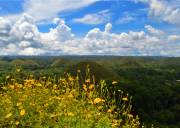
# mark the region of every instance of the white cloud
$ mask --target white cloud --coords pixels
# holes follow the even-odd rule
[[[156,35],[159,36],[157,35],[161,36],[164,35],[164,32],[161,30],[155,28],[150,25],[145,25],[145,27],[148,31],[150,34]]]
[[[46,52],[42,49],[38,48],[27,47],[29,48],[22,49],[22,50],[18,52],[18,55],[27,55],[25,56],[30,55],[37,55],[35,56],[40,55],[42,55]]]
[[[2,17],[0,17],[0,34],[6,34],[10,31],[11,27],[11,25],[10,21]]]
[[[38,31],[37,28],[34,23],[33,19],[34,18],[26,14],[23,14],[21,18],[16,21],[16,22],[13,26],[10,33],[11,34],[18,38],[19,40],[26,39],[33,37],[34,34],[32,34]]]
[[[87,14],[81,18],[79,18],[73,19],[74,22],[86,24],[92,24],[93,25],[105,23],[109,21],[110,19],[111,13],[110,15],[109,10],[104,10],[96,13],[88,14]]]
[[[31,43],[28,41],[22,41],[19,43],[19,47],[22,48],[26,48],[31,46]]]
[[[9,33],[11,29],[11,25],[10,21],[2,17],[0,17],[0,48],[3,46],[8,44],[9,42]]]
[[[175,3],[179,3],[179,2],[175,0],[171,1],[159,0],[134,0],[137,2],[143,2],[149,5],[149,16],[157,18],[159,20],[173,24],[178,25],[180,25],[180,6],[175,5]]]
[[[168,40],[172,42],[180,41],[180,35],[170,35],[169,37],[168,35]]]
[[[62,19],[58,19],[56,18],[53,20],[56,25],[57,23],[57,27],[53,29],[50,29],[49,33],[41,33],[41,41],[47,44],[49,44],[53,42],[64,42],[68,40],[72,40],[74,36],[74,34],[72,34],[70,26],[69,28]]]
[[[38,21],[46,19],[51,19],[55,17],[57,17],[58,13],[68,11],[74,10],[83,7],[87,6],[97,1],[95,0],[27,0],[26,2],[25,0],[24,7],[25,13],[27,13],[31,15]]]
[[[136,18],[132,16],[128,15],[125,15],[125,16],[118,19],[117,22],[119,24],[125,24],[133,21],[137,19]]]
[[[63,19],[57,18],[55,18],[51,21],[55,24],[65,24],[65,21]]]
[[[53,18],[58,17],[59,14],[63,15],[64,12],[66,12],[79,9],[85,7],[94,3],[98,1],[99,0],[25,0],[23,3],[23,9],[22,13],[19,13],[12,14],[6,15],[3,17],[10,19],[8,20],[14,21],[18,20],[21,16],[23,12],[24,13],[26,13],[34,17],[35,22],[40,22],[41,24],[43,20],[43,24],[45,21],[47,22],[51,21]]]
[[[15,22],[22,16],[22,13],[17,13],[19,14],[8,14],[3,16],[3,18],[4,18],[14,23]]]
[[[105,26],[105,31],[106,33],[110,33],[110,32],[112,28],[112,24],[111,23],[107,23]]]
[[[55,28],[51,28],[49,32],[43,33],[39,31],[35,22],[34,18],[24,13],[14,24],[4,18],[1,18],[0,23],[3,27],[1,27],[0,31],[6,34],[6,40],[4,40],[4,35],[0,33],[0,55],[59,55],[66,54],[90,55],[94,54],[99,55],[161,55],[176,56],[180,56],[180,44],[178,43],[179,39],[179,35],[169,35],[163,31],[163,39],[159,35],[162,31],[155,28],[149,25],[145,26],[149,32],[141,31],[136,31],[138,32],[132,31],[119,33],[119,34],[110,32],[113,24],[107,23],[103,31],[98,28],[91,29],[84,37],[79,38],[75,36],[71,31],[70,27],[66,25],[65,21],[62,19],[56,18],[52,20],[56,26]],[[5,27],[6,25],[9,27]]]

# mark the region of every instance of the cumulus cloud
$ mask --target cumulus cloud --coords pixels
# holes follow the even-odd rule
[[[180,35],[170,35],[169,37],[168,35],[168,40],[172,42],[180,41]]]
[[[2,17],[0,17],[0,34],[5,34],[6,35],[10,30],[11,26],[10,21]]]
[[[111,13],[109,13],[109,10],[104,10],[102,11],[101,11],[97,13],[87,14],[84,16],[80,18],[73,19],[74,22],[86,24],[92,24],[93,25],[105,23],[109,21],[110,19]]]
[[[8,43],[9,37],[9,33],[11,28],[11,24],[10,21],[2,17],[0,17],[0,47],[1,47]]]
[[[149,16],[157,18],[159,20],[173,24],[178,25],[179,27],[180,23],[180,8],[179,6],[175,6],[173,2],[169,1],[161,0],[135,0],[135,2],[141,2],[145,3],[149,5]],[[176,3],[178,3],[177,1]]]
[[[112,28],[112,24],[111,23],[107,23],[105,26],[105,32],[109,33],[110,32]]]
[[[35,25],[34,24],[33,18],[30,16],[26,14],[23,14],[22,16],[13,26],[10,33],[16,37],[20,40],[22,40],[22,39],[27,37],[28,38],[31,34],[31,38],[34,34],[33,34],[36,30],[37,32],[37,29]]]
[[[43,49],[37,48],[30,47],[23,49],[18,52],[18,55],[27,55],[25,56],[30,55],[41,55],[45,54],[45,51]]]
[[[145,27],[148,31],[150,34],[156,35],[159,36],[157,35],[161,36],[165,33],[161,30],[155,28],[150,25],[145,25]]]
[[[99,28],[94,28],[90,30],[84,37],[76,37],[72,32],[70,27],[66,25],[66,22],[62,19],[56,18],[52,20],[52,21],[56,27],[50,29],[49,32],[43,33],[39,31],[35,21],[35,18],[27,14],[23,14],[15,23],[12,23],[8,20],[4,18],[0,18],[0,55],[60,55],[64,54],[69,55],[69,54],[84,55],[161,55],[176,56],[180,56],[180,44],[178,43],[179,39],[180,39],[178,35],[170,35],[149,25],[144,26],[149,32],[141,31],[132,31],[119,33],[115,33],[111,32],[112,27],[113,27],[111,23],[107,23],[104,28],[104,30],[100,30]],[[159,35],[163,33],[164,35],[162,39]]]

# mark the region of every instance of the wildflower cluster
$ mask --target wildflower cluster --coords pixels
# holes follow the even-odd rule
[[[80,81],[79,77],[73,77],[67,73],[66,76],[62,78],[54,79],[50,77],[42,77],[35,79],[33,75],[29,75],[23,82],[20,82],[15,79],[11,79],[10,80],[11,76],[7,76],[7,80],[1,87],[0,96],[1,100],[0,105],[0,127],[53,127],[82,128],[95,127],[99,128],[124,127],[139,128],[139,123],[138,118],[134,117],[131,113],[131,107],[128,96],[124,96],[122,90],[119,91],[120,97],[115,97],[116,93],[107,91],[106,84],[103,80],[98,85],[93,81],[90,76],[86,77],[84,82]],[[121,102],[118,102],[121,107],[117,107],[117,100]],[[20,73],[20,68],[15,71]],[[117,82],[113,82],[113,84],[117,84]]]

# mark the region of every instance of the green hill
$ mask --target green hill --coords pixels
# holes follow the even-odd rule
[[[77,74],[77,70],[80,70],[83,77],[84,75],[85,77],[85,71],[86,73],[85,69],[87,69],[87,65],[89,65],[89,67],[91,75],[94,75],[95,76],[97,81],[99,81],[101,79],[105,79],[118,80],[118,78],[119,78],[117,74],[111,70],[110,70],[107,68],[106,68],[103,66],[95,62],[89,61],[84,61],[80,62],[74,65],[69,67],[67,70],[68,73],[69,71],[72,75],[76,75]]]

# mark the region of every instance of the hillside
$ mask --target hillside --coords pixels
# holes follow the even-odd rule
[[[110,70],[107,68],[106,68],[103,66],[95,62],[91,61],[84,61],[80,62],[74,65],[70,66],[67,70],[67,72],[68,72],[75,76],[76,75],[78,70],[82,71],[81,72],[81,75],[84,76],[85,76],[86,72],[87,65],[90,70],[91,72],[91,75],[94,75],[97,81],[101,80],[99,79],[104,79],[108,80],[109,79],[114,80],[118,80],[118,76],[114,71]]]
[[[155,124],[155,126],[164,128],[165,125],[171,128],[179,128],[180,117],[178,113],[180,113],[180,81],[180,58],[151,57],[133,57],[99,56],[64,56],[60,57],[3,57],[0,61],[0,80],[1,82],[5,81],[8,74],[14,74],[14,69],[19,68],[24,71],[20,73],[22,77],[30,72],[34,73],[34,77],[38,78],[43,75],[47,77],[51,76],[55,79],[57,79],[64,75],[64,73],[68,72],[74,76],[76,76],[78,70],[81,80],[85,79],[86,75],[85,74],[87,65],[89,65],[90,75],[94,75],[96,79],[95,80],[97,84],[101,79],[106,80],[108,86],[113,88],[112,82],[115,81],[119,82],[119,85],[114,89],[118,90],[122,90],[132,96],[133,113],[134,113],[140,116],[140,121],[146,124]]]

